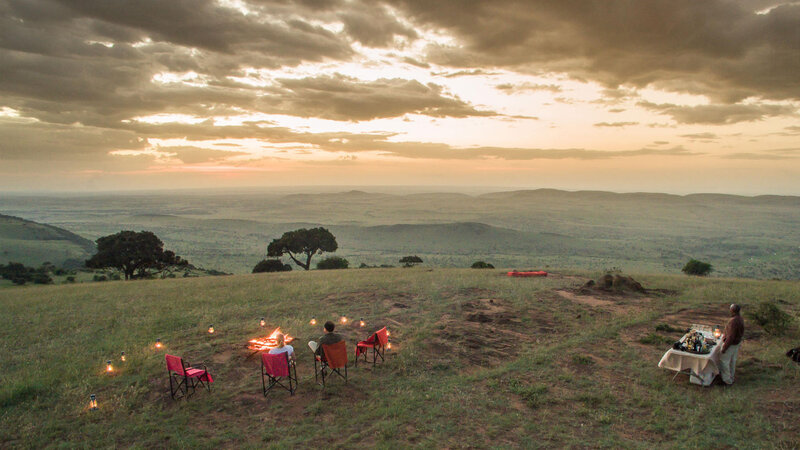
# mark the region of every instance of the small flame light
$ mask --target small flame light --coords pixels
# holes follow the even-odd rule
[[[315,318],[312,318],[309,323],[313,326],[317,324],[317,322]]]
[[[215,332],[213,324],[211,325],[209,325],[208,332],[209,334],[213,334]]]
[[[162,347],[161,339],[159,337],[157,340],[156,338],[155,348],[157,349],[161,349]]]
[[[359,326],[361,327],[365,327],[365,322],[362,317],[359,322]]]
[[[387,337],[389,337],[391,335],[388,329],[387,330]]]
[[[340,323],[344,325],[345,324],[349,321],[348,320],[346,316],[342,315],[340,319]]]
[[[721,334],[721,330],[718,325],[717,327],[714,328],[713,334],[715,338],[720,338],[722,333]]]
[[[90,410],[97,410],[98,408],[96,397],[96,395],[95,394],[91,394],[90,397],[90,405],[89,403]]]
[[[121,354],[120,358],[121,362],[125,362],[126,360],[126,356],[124,351],[122,351]]]
[[[387,340],[387,347],[386,345],[387,350],[391,350],[392,346],[391,341],[389,340]]]
[[[266,324],[265,319],[266,318],[261,317],[263,318],[261,318],[259,323],[261,327],[265,327]]]
[[[106,372],[110,374],[114,371],[111,360],[107,360],[107,363]]]

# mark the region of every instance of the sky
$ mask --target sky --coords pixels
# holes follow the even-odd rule
[[[699,192],[800,195],[800,2],[753,0],[555,0],[549,1],[363,0],[0,0],[0,191],[83,191],[276,186],[445,186],[692,193]]]

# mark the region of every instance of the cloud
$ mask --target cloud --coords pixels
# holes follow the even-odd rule
[[[676,122],[686,124],[702,124],[721,125],[752,121],[758,121],[770,116],[787,115],[795,113],[796,108],[788,105],[764,104],[719,104],[688,106],[669,104],[658,104],[645,101],[641,101],[637,105],[659,113],[671,116]]]
[[[395,36],[404,36],[410,39],[415,39],[419,36],[416,31],[402,24],[381,5],[374,2],[362,2],[361,7],[357,9],[352,9],[339,15],[344,27],[345,32],[364,45],[374,47],[385,47],[391,44]]]
[[[433,83],[423,84],[415,80],[399,79],[380,79],[368,82],[364,82],[339,74],[299,79],[284,79],[278,80],[279,85],[274,94],[264,99],[267,106],[262,109],[305,117],[316,117],[335,120],[369,120],[377,118],[396,117],[409,113],[440,117],[492,116],[497,114],[491,111],[480,111],[456,97],[445,93],[442,86]]]
[[[714,140],[719,139],[719,136],[713,133],[707,132],[701,132],[703,133],[698,133],[684,134],[679,136],[693,140]]]
[[[784,148],[780,149],[774,149],[764,150],[757,152],[744,152],[729,154],[721,157],[725,159],[742,160],[751,160],[755,161],[760,160],[783,160],[796,159],[800,158],[800,148]]]
[[[514,0],[497,0],[489,2],[465,2],[457,0],[440,0],[434,5],[425,0],[399,0],[392,3],[419,24],[445,30],[458,37],[454,44],[431,44],[427,50],[429,62],[457,67],[469,68],[490,66],[526,69],[536,72],[561,72],[583,80],[594,80],[612,87],[623,85],[642,87],[650,85],[676,91],[707,95],[719,102],[735,102],[751,96],[772,99],[800,99],[800,85],[796,82],[800,67],[800,4],[794,2],[781,5],[764,14],[756,14],[764,5],[755,2],[724,0],[691,1],[659,0],[640,2],[617,0],[599,2],[576,0],[537,2],[535,6]]]
[[[640,123],[638,122],[598,122],[600,123],[596,123],[592,126],[599,127],[623,127],[637,125]]]
[[[157,151],[169,154],[173,157],[178,159],[187,164],[197,164],[201,163],[225,161],[236,156],[245,156],[251,154],[243,151],[229,151],[203,148],[192,146],[171,146],[169,147],[157,147]]]
[[[517,84],[509,83],[505,83],[496,85],[495,88],[506,94],[511,95],[517,93],[528,91],[546,91],[556,93],[562,90],[560,86],[553,84],[540,84],[526,82]]]

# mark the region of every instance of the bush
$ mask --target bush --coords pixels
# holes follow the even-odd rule
[[[36,272],[33,276],[33,280],[32,278],[33,283],[38,284],[52,284],[53,282],[52,278],[46,273],[44,272]]]
[[[693,259],[692,259],[683,267],[682,272],[688,275],[704,276],[709,274],[713,269],[712,265],[708,263],[703,262]]]
[[[75,276],[67,276],[65,281],[68,283],[75,283],[76,281],[76,280]]]
[[[108,280],[108,278],[104,275],[95,274],[93,277],[93,281],[98,282],[104,282]]]
[[[344,258],[336,256],[332,256],[322,260],[318,262],[316,266],[318,270],[323,270],[346,269],[349,267],[349,262]]]
[[[471,268],[476,269],[494,269],[494,267],[492,264],[484,262],[485,261],[475,261],[471,266]]]
[[[256,264],[251,273],[278,272],[283,272],[292,270],[291,266],[287,264],[283,264],[279,259],[265,259]]]
[[[420,264],[424,261],[419,257],[415,255],[411,256],[405,256],[398,261],[404,265],[402,266],[407,268],[412,267],[417,264]]]
[[[774,302],[766,301],[761,303],[751,311],[744,313],[747,317],[762,327],[767,332],[774,335],[782,335],[792,323],[792,317],[788,314],[780,309]]]

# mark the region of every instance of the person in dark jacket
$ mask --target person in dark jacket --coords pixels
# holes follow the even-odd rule
[[[740,313],[740,306],[736,304],[730,304],[730,311],[731,318],[727,323],[722,340],[722,345],[720,357],[720,375],[724,384],[729,385],[734,384],[735,367],[738,353],[744,332],[744,323]]]
[[[335,324],[331,321],[327,321],[324,325],[324,335],[320,338],[318,343],[312,341],[309,343],[313,350],[314,349],[316,355],[320,356],[321,360],[325,361],[325,357],[322,346],[334,344],[343,340],[342,336],[334,332],[335,328]]]

